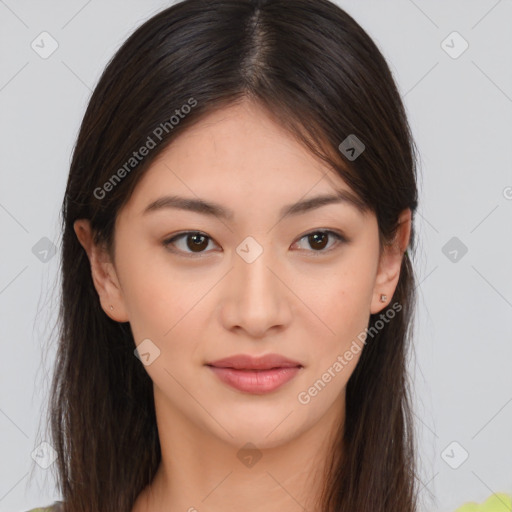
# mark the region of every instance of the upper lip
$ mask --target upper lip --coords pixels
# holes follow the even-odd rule
[[[287,358],[278,354],[267,354],[259,357],[255,357],[245,354],[239,354],[207,363],[208,366],[213,366],[217,367],[238,369],[259,370],[263,370],[277,368],[302,367],[302,365],[298,362]]]

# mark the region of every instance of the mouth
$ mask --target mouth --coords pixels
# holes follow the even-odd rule
[[[276,354],[270,354],[262,357],[257,358],[247,355],[239,355],[212,362],[206,364],[219,379],[225,384],[240,391],[255,394],[265,394],[276,390],[281,387],[295,377],[304,366],[300,363]]]

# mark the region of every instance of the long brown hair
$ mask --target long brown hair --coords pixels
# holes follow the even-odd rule
[[[92,281],[90,263],[75,234],[72,223],[79,218],[90,219],[96,243],[104,244],[112,255],[115,219],[155,157],[179,134],[211,112],[246,98],[257,102],[302,143],[335,170],[377,216],[381,246],[395,235],[399,213],[409,207],[414,214],[417,206],[416,151],[402,102],[388,65],[374,42],[352,17],[328,0],[185,0],[163,10],[140,26],[123,44],[106,67],[90,99],[74,149],[62,209],[62,292],[59,315],[59,339],[48,413],[52,444],[57,453],[56,479],[68,512],[129,512],[142,489],[151,482],[161,458],[153,398],[152,381],[134,352],[135,343],[128,323],[116,323],[104,313]],[[330,452],[321,505],[322,512],[411,512],[417,509],[416,464],[409,382],[406,367],[416,297],[411,255],[414,245],[414,228],[412,224],[409,249],[404,255],[397,288],[389,303],[400,303],[401,311],[366,344],[346,388],[346,424],[340,429]],[[365,150],[354,160],[338,147],[351,134],[364,143]],[[150,148],[142,158],[132,156],[142,147]],[[371,315],[370,324],[376,323],[378,315]]]

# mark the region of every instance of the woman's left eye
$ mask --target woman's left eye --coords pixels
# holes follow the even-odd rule
[[[199,256],[204,253],[209,244],[208,240],[212,240],[209,236],[200,232],[191,231],[187,232],[183,232],[168,239],[163,241],[163,245],[168,248],[173,252],[183,253],[189,256]],[[316,230],[302,236],[297,243],[305,239],[310,247],[314,249],[312,252],[325,253],[331,251],[333,247],[349,241],[340,233],[330,230]],[[333,237],[337,243],[333,243],[326,251],[325,249],[329,236]],[[176,249],[169,246],[176,247],[179,240],[185,240],[185,247]],[[191,252],[187,251],[188,248]]]
[[[306,239],[309,246],[315,249],[313,252],[328,252],[335,246],[348,242],[348,240],[341,234],[331,230],[318,230],[309,233],[300,238],[300,240]],[[330,234],[338,242],[331,244],[330,249],[324,250],[327,244],[327,240]]]

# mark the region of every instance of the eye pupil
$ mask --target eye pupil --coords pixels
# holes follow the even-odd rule
[[[315,233],[310,235],[309,234],[310,243],[312,238],[313,239],[313,243],[311,245],[313,248],[322,249],[326,246],[326,243],[322,243],[321,241],[319,245],[318,242],[320,237],[324,239],[324,242],[327,240],[327,234],[325,233]]]
[[[197,234],[198,233],[190,235],[187,238],[188,242],[191,239],[195,241],[191,244],[187,242],[187,245],[189,249],[196,252],[200,252],[200,250],[206,248],[208,244],[204,245],[204,242],[206,239],[205,235]],[[196,250],[199,249],[199,251]]]

